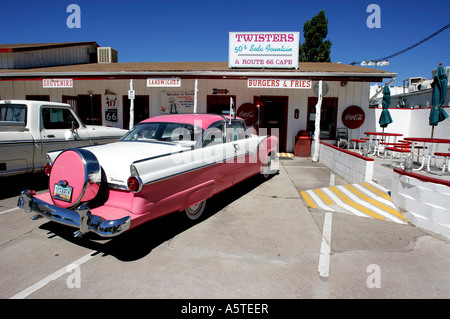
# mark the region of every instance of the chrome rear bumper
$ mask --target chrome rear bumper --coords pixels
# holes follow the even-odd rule
[[[37,214],[32,218],[44,217],[56,222],[78,228],[80,230],[74,235],[77,237],[89,232],[93,232],[103,237],[114,237],[124,232],[130,228],[131,223],[131,219],[129,216],[115,220],[107,220],[97,215],[93,215],[87,205],[81,205],[75,210],[65,209],[48,203],[35,197],[34,198],[35,192],[31,190],[23,190],[19,198],[17,206],[23,208],[25,212],[29,213],[32,212]]]

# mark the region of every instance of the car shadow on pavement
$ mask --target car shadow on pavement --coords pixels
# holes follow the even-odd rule
[[[37,173],[23,174],[20,175],[3,177],[0,178],[0,200],[12,197],[19,196],[23,190],[27,189],[34,190],[37,192],[43,190],[48,189],[48,181],[49,177],[42,172]]]
[[[213,216],[225,207],[254,189],[266,181],[261,175],[257,175],[240,183],[221,193],[214,196],[207,201],[206,209],[198,220],[194,221],[188,219],[183,212],[172,213],[143,224],[112,239],[105,239],[92,233],[76,238],[73,235],[76,229],[53,222],[44,223],[39,227],[48,231],[49,238],[58,236],[74,244],[91,249],[100,253],[104,256],[108,255],[113,256],[119,260],[124,261],[134,261],[142,258],[148,255],[153,249],[181,233]]]

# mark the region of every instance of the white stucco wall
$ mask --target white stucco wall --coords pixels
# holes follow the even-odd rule
[[[366,158],[359,155],[333,146],[322,142],[320,145],[320,155],[319,160],[320,162],[350,183],[360,183],[372,181],[374,166],[374,160],[371,158]]]
[[[432,231],[450,238],[450,185],[446,185],[435,181],[431,178],[426,178],[416,174],[407,174],[399,170],[394,170],[391,191],[391,197],[396,206],[402,211],[410,223],[418,227]]]

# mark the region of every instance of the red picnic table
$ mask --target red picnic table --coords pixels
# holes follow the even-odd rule
[[[405,138],[405,140],[411,142],[411,155],[413,159],[414,154],[414,150],[419,147],[423,148],[422,156],[420,156],[420,152],[418,152],[418,162],[420,163],[420,167],[412,170],[422,170],[425,166],[425,161],[427,164],[426,168],[428,172],[431,172],[430,166],[432,158],[435,158],[436,163],[436,157],[444,157],[444,162],[441,174],[444,173],[446,166],[449,173],[450,171],[449,163],[450,157],[450,148],[442,147],[448,151],[437,151],[440,144],[448,144],[450,147],[450,139],[434,138],[429,138],[413,137],[411,138]],[[423,145],[417,145],[421,143]]]

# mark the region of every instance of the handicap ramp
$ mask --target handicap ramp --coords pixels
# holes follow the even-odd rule
[[[316,189],[301,191],[300,193],[307,205],[312,208],[322,209],[328,211],[347,213],[365,217],[373,218],[381,220],[391,221],[402,224],[408,224],[407,220],[396,208],[388,194],[389,190],[374,182],[370,181],[365,183],[357,184],[350,184],[326,187]]]

